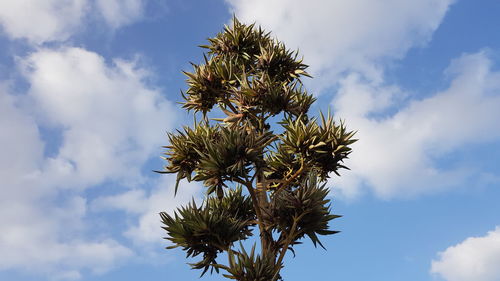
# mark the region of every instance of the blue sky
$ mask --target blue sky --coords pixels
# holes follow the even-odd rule
[[[314,76],[305,86],[319,98],[311,112],[331,110],[358,133],[359,140],[348,163],[352,170],[330,180],[334,213],[344,215],[331,226],[342,233],[322,238],[327,250],[316,249],[307,242],[296,248],[297,257],[287,257],[283,277],[288,281],[309,279],[326,280],[411,281],[500,281],[500,100],[500,2],[495,0],[345,1],[229,0],[225,1],[135,0],[25,0],[0,2],[0,222],[0,280],[197,280],[199,272],[188,269],[182,250],[167,250],[157,212],[171,211],[193,198],[203,198],[203,187],[193,183],[182,183],[177,197],[173,198],[173,178],[150,172],[163,166],[159,157],[166,142],[165,134],[193,120],[176,104],[185,85],[181,71],[190,69],[189,61],[200,62],[203,50],[196,47],[221,30],[234,14],[247,23],[257,22],[293,49],[299,49]],[[221,280],[215,274],[200,280]]]

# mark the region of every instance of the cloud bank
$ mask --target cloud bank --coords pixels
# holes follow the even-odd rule
[[[410,100],[406,106],[400,106],[402,90],[395,86],[390,86],[364,81],[353,73],[340,81],[341,86],[332,104],[337,115],[348,120],[349,126],[358,130],[357,137],[361,140],[352,146],[354,151],[348,162],[353,171],[346,172],[341,178],[334,178],[334,182],[345,196],[355,196],[363,187],[369,188],[378,196],[385,198],[397,196],[409,196],[441,190],[470,181],[472,176],[480,176],[479,172],[470,167],[465,159],[449,168],[440,168],[439,159],[449,154],[481,144],[500,140],[499,122],[500,118],[500,73],[491,69],[492,62],[485,51],[473,54],[466,54],[452,62],[446,72],[452,78],[448,88],[426,98]],[[385,112],[396,109],[391,115]]]
[[[0,236],[0,269],[21,269],[43,273],[56,278],[74,279],[80,277],[81,271],[86,269],[98,273],[108,270],[124,259],[132,256],[133,250],[105,233],[99,233],[88,217],[88,200],[83,194],[84,190],[108,182],[131,188],[146,182],[140,169],[152,155],[157,153],[164,138],[164,133],[175,122],[174,107],[159,91],[147,83],[148,71],[135,62],[117,59],[109,62],[97,54],[78,48],[63,48],[58,50],[42,49],[17,62],[29,85],[27,92],[22,94],[11,94],[7,84],[2,87],[0,93],[0,114],[3,131],[0,135],[1,152],[0,173],[2,179],[0,205],[0,222],[3,226]],[[60,133],[59,138],[47,140],[43,138],[42,129]],[[161,205],[161,197],[156,205]]]

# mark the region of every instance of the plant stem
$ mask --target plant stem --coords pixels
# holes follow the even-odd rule
[[[302,218],[305,214],[305,212],[298,217],[295,217],[294,220],[293,224],[288,235],[284,245],[281,251],[277,261],[276,264],[278,266],[277,271],[278,275],[281,268],[280,266],[283,260],[290,245],[294,239],[295,233],[297,229],[297,225],[298,223]]]
[[[304,163],[302,160],[301,165],[301,167],[294,174],[278,187],[276,191],[274,192],[274,196],[275,196],[285,188],[295,179],[303,172],[304,168]]]
[[[260,235],[261,241],[262,254],[264,255],[265,251],[266,253],[268,248],[268,243],[267,239],[268,239],[265,234],[266,232],[263,222],[260,204],[254,189],[252,185],[252,182],[239,180],[240,179],[236,179],[236,181],[244,185],[247,189],[251,197],[253,206],[254,209],[257,217],[257,222],[259,226]]]

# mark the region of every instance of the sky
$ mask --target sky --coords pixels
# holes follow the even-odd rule
[[[309,0],[228,0],[224,1],[138,0],[3,0],[0,5],[0,281],[60,280],[119,281],[136,280],[197,280],[200,272],[190,269],[181,249],[164,250],[169,244],[160,225],[159,211],[171,212],[192,199],[204,198],[204,186],[183,181],[175,198],[173,177],[152,173],[164,165],[160,157],[167,142],[166,133],[191,123],[193,118],[180,108],[180,90],[187,89],[182,71],[191,69],[190,62],[199,63],[204,56],[199,46],[229,23],[233,14],[246,23],[258,23],[291,49],[300,51],[314,78],[305,81],[306,88],[319,99],[310,112],[333,110],[334,117],[344,120],[349,128],[359,132],[347,165],[352,169],[329,179],[333,213],[344,216],[330,225],[341,233],[321,239],[327,250],[314,248],[308,241],[296,248],[297,257],[287,256],[282,274],[286,281],[311,280],[418,281],[500,281],[500,49],[500,2],[496,0]],[[208,275],[199,280],[221,280],[222,276]]]

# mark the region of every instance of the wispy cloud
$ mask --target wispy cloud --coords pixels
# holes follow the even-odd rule
[[[100,13],[108,25],[115,29],[125,25],[127,25],[141,18],[143,14],[145,6],[146,5],[144,0],[96,0],[96,5]]]
[[[175,176],[171,175],[162,177],[155,184],[149,193],[142,189],[132,189],[115,195],[102,197],[97,198],[92,204],[92,208],[96,211],[117,210],[123,211],[135,218],[123,234],[142,249],[146,248],[155,247],[151,251],[162,248],[160,244],[167,245],[167,241],[160,239],[165,236],[165,231],[161,229],[159,214],[161,212],[173,213],[176,208],[189,202],[194,199],[198,201],[200,199],[201,183],[182,181],[179,186],[179,192],[174,197],[175,181]]]

